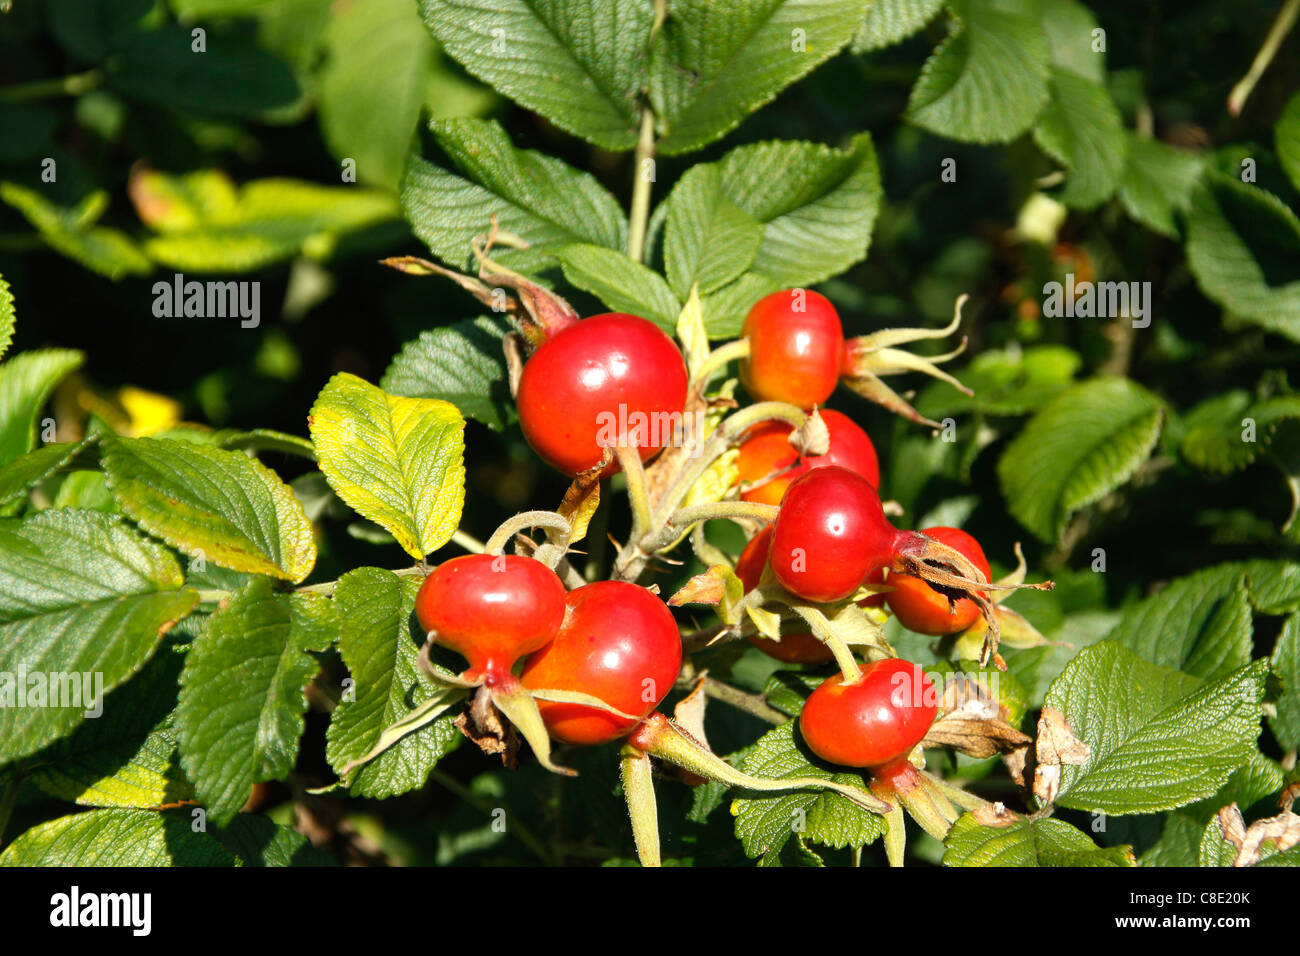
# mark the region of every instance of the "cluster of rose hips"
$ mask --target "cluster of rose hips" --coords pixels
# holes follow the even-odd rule
[[[606,743],[628,735],[659,703],[673,686],[682,663],[682,642],[671,612],[653,593],[633,583],[614,581],[595,582],[568,592],[554,570],[529,556],[473,554],[448,560],[426,578],[417,596],[416,613],[421,626],[441,644],[461,654],[470,664],[460,677],[505,694],[521,685],[530,691],[547,688],[589,694],[628,716],[580,704],[538,700],[538,708],[550,736],[564,743],[586,745]],[[517,678],[512,668],[523,658],[523,670]]]
[[[736,437],[736,485],[727,497],[771,508],[772,523],[759,525],[734,568],[747,593],[775,581],[791,601],[825,604],[857,600],[865,608],[887,607],[911,631],[940,636],[967,630],[983,615],[997,633],[989,598],[990,568],[977,541],[956,528],[896,529],[879,496],[880,472],[876,451],[865,431],[840,412],[820,408],[842,380],[861,393],[915,420],[923,420],[878,378],[895,371],[918,370],[955,381],[895,345],[932,334],[899,329],[846,341],[835,307],[815,292],[788,289],[760,299],[746,317],[738,349],[741,381],[754,399],[777,410]],[[434,569],[420,589],[415,610],[431,641],[460,653],[469,664],[457,680],[485,691],[502,706],[525,694],[552,739],[577,746],[622,741],[630,759],[649,753],[746,787],[771,784],[738,775],[656,710],[678,679],[684,647],[673,615],[658,594],[627,579],[589,583],[568,591],[553,567],[534,557],[486,553],[455,558]],[[611,418],[681,416],[693,400],[700,406],[708,376],[693,383],[678,345],[654,324],[637,316],[612,312],[579,320],[572,316],[531,331],[532,350],[516,380],[521,429],[530,445],[549,465],[574,478],[606,477],[620,470],[605,437]],[[904,805],[922,782],[908,760],[938,712],[933,686],[918,666],[891,656],[861,668],[835,654],[824,637],[798,630],[773,639],[751,636],[754,645],[781,661],[814,664],[839,659],[843,670],[814,689],[799,718],[800,734],[813,753],[832,764],[868,769],[879,797],[902,796]],[[652,462],[669,438],[663,431],[625,440],[623,465]],[[825,430],[814,451],[796,435],[796,420],[818,417]]]

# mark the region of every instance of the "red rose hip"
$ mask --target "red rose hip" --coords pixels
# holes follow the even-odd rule
[[[941,636],[967,630],[981,615],[981,608],[971,598],[961,597],[950,605],[948,597],[933,588],[923,580],[915,576],[891,573],[887,583],[895,589],[885,595],[885,602],[903,626],[917,633],[932,636]],[[983,574],[986,580],[991,580],[991,569],[981,546],[972,536],[957,528],[939,526],[922,529],[921,533],[956,550],[972,562]]]
[[[848,597],[874,572],[890,563],[900,534],[888,521],[875,488],[863,477],[840,466],[829,466],[809,471],[789,485],[774,525],[768,560],[776,578],[788,591],[811,602],[832,602]]]
[[[673,686],[681,668],[682,646],[677,625],[664,602],[645,588],[627,582],[605,581],[586,585],[568,593],[569,615],[553,641],[527,659],[520,680],[527,689],[556,689],[590,694],[626,714],[642,719],[651,713]],[[539,711],[552,737],[566,744],[598,745],[628,735],[640,720],[628,720],[587,705],[538,700]]]
[[[737,465],[740,482],[755,482],[783,469],[791,468],[779,477],[748,489],[741,496],[743,500],[778,505],[790,483],[809,470],[830,465],[840,465],[863,476],[874,486],[879,487],[879,464],[874,446],[866,432],[844,414],[830,409],[821,409],[820,413],[826,425],[829,437],[829,446],[826,455],[802,457],[802,461],[788,439],[794,428],[788,423],[773,421],[763,423],[749,430],[739,448]]]
[[[845,684],[842,674],[833,675],[816,688],[808,698],[799,716],[799,729],[809,748],[820,758],[834,764],[862,768],[880,767],[906,755],[925,737],[937,714],[937,693],[932,681],[917,664],[900,659],[890,658],[871,663],[863,669],[861,678],[853,684]]]
[[[842,371],[844,343],[841,321],[833,305],[823,296],[811,290],[791,289],[773,293],[761,299],[752,307],[743,324],[742,335],[750,344],[750,355],[740,363],[740,380],[755,399],[788,402],[807,410],[824,403],[834,390]]]
[[[416,596],[416,612],[420,625],[434,636],[436,643],[451,648],[466,658],[470,665],[465,675],[471,680],[480,675],[501,678],[508,674],[515,661],[549,642],[557,634],[565,616],[565,588],[555,572],[540,562],[524,556],[475,554],[454,558],[440,565],[424,581]]]
[[[680,424],[688,389],[688,373],[678,348],[666,334],[646,319],[622,313],[607,313],[583,319],[547,339],[525,363],[517,394],[521,428],[529,444],[550,465],[571,476],[596,466],[602,458],[602,443],[617,444],[620,438],[637,446],[642,459],[648,459],[673,438],[675,428]],[[617,463],[611,463],[606,473],[617,471]]]

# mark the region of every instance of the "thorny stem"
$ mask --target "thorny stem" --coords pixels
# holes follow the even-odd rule
[[[692,531],[691,544],[697,557],[705,564],[709,566],[720,565],[731,567],[733,563],[731,557],[707,541],[704,522],[699,522]]]
[[[707,647],[716,639],[727,632],[733,630],[732,626],[725,624],[718,624],[707,628],[701,629],[683,636],[683,654],[689,654]],[[724,640],[739,635],[727,635]]]
[[[724,420],[705,443],[700,454],[675,478],[658,503],[652,514],[649,533],[639,538],[632,534],[615,561],[616,572],[622,580],[637,580],[652,554],[675,541],[679,533],[669,525],[669,520],[689,491],[719,456],[738,442],[748,429],[762,421],[774,420],[785,421],[798,429],[808,417],[802,410],[791,404],[778,402],[760,402],[734,413]]]
[[[847,644],[835,633],[828,620],[819,610],[806,606],[796,605],[791,608],[809,624],[814,636],[823,642],[832,653],[841,672],[844,684],[853,684],[862,678],[861,671]]]
[[[612,448],[626,479],[626,489],[633,520],[630,540],[638,540],[648,532],[652,518],[643,464],[639,453],[634,449],[621,444]]]
[[[679,509],[669,517],[667,524],[680,529],[694,523],[717,519],[734,518],[747,518],[763,521],[774,521],[779,513],[779,506],[755,502],[725,500],[716,502],[708,502]]]

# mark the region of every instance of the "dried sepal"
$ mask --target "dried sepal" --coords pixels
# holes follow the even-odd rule
[[[883,376],[919,372],[949,384],[966,394],[973,393],[957,379],[937,366],[963,353],[966,343],[965,338],[953,351],[937,356],[926,357],[902,350],[899,346],[922,340],[945,338],[956,331],[960,324],[962,307],[969,298],[964,294],[956,300],[952,322],[942,329],[900,328],[885,329],[846,341],[843,374],[845,384],[860,395],[908,419],[938,429],[941,424],[924,417],[906,400],[881,380]]]

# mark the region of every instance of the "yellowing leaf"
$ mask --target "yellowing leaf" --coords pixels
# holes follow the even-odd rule
[[[109,486],[124,511],[143,528],[186,553],[227,568],[300,582],[311,572],[317,555],[308,517],[290,488],[272,471],[246,454],[191,442],[157,438],[109,438],[104,441],[103,465]]]
[[[320,394],[307,419],[321,469],[336,494],[354,510],[388,530],[411,556],[420,559],[445,544],[458,526],[464,499],[464,419],[454,405],[438,399],[414,399],[392,395],[353,375],[344,372],[333,377]]]
[[[710,353],[708,334],[704,321],[704,315],[699,296],[699,284],[692,284],[689,295],[678,317],[675,330],[682,347],[688,369],[693,378]]]

